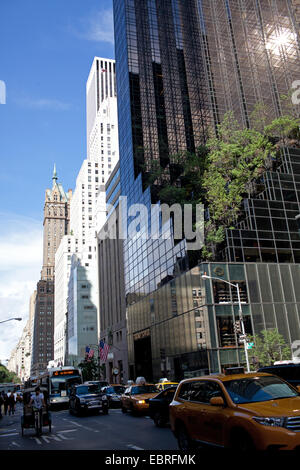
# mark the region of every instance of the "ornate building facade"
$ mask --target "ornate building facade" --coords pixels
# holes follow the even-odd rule
[[[41,278],[37,285],[37,292],[34,322],[31,370],[31,375],[37,375],[46,369],[49,361],[53,359],[54,355],[54,284],[55,254],[58,247],[63,236],[69,233],[69,206],[72,195],[72,191],[65,192],[62,185],[58,181],[55,165],[52,180],[52,189],[47,189],[45,195],[44,213],[43,258],[43,264],[41,274]]]

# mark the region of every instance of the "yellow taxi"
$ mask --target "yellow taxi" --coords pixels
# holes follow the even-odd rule
[[[178,386],[169,408],[171,428],[178,442],[179,448],[184,451],[192,450],[198,444],[245,450],[300,450],[300,387],[295,388],[277,376],[265,373],[239,373],[228,371],[224,374],[205,376],[183,380]]]
[[[160,382],[156,384],[157,389],[160,391],[162,391],[169,387],[178,385],[178,382],[177,382],[163,381],[165,382]]]
[[[121,397],[121,409],[123,413],[130,411],[133,413],[142,413],[147,411],[149,407],[149,399],[157,395],[159,392],[155,384],[133,384],[127,387]]]

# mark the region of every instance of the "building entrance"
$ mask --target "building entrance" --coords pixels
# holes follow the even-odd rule
[[[151,339],[150,335],[145,337],[134,340],[134,346],[135,366],[135,370],[136,376],[135,378],[140,376],[145,377],[146,381],[151,383],[153,380],[152,356],[151,347]]]

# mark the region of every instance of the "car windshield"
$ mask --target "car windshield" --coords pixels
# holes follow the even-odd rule
[[[153,393],[157,392],[158,391],[156,387],[157,386],[151,385],[144,385],[140,386],[136,386],[132,387],[131,394],[135,395],[136,394]]]
[[[106,389],[106,393],[109,394],[121,394],[125,391],[125,387],[119,386],[110,386],[112,387],[107,387]]]
[[[99,393],[100,389],[98,385],[87,385],[83,386],[77,387],[76,391],[77,395],[94,394]]]
[[[223,383],[232,400],[235,404],[239,404],[261,402],[299,396],[296,390],[295,390],[279,378],[274,376],[260,376],[256,377],[252,377],[227,381],[224,381]]]

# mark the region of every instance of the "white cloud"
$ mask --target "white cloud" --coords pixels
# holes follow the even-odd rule
[[[91,13],[89,17],[82,19],[82,31],[76,31],[75,34],[83,39],[99,42],[106,42],[114,45],[114,34],[113,17],[113,13],[112,9],[106,9]]]
[[[34,219],[24,217],[14,214],[0,213],[0,321],[13,317],[22,317],[22,322],[12,321],[0,325],[0,359],[4,361],[9,358],[11,351],[16,345],[22,333],[22,331],[28,319],[29,309],[29,299],[35,288],[40,276],[40,272],[42,265],[42,222]]]
[[[38,99],[30,98],[26,97],[28,98],[18,98],[15,100],[17,104],[23,107],[34,109],[42,110],[44,109],[48,109],[56,111],[64,111],[70,109],[71,105],[68,103],[61,101],[57,99],[52,99],[42,98]]]

